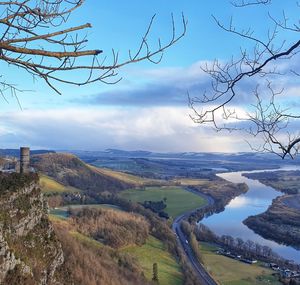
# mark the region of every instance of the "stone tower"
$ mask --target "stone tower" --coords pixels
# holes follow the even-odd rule
[[[28,147],[21,147],[20,150],[20,173],[28,173],[30,170],[30,148]]]

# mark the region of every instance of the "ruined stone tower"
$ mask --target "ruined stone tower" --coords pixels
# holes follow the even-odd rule
[[[28,147],[21,147],[20,150],[20,173],[28,173],[30,170],[30,148]]]

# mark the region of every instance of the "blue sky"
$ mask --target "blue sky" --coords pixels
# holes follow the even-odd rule
[[[152,16],[157,14],[150,36],[150,45],[154,48],[159,37],[164,43],[171,37],[171,12],[174,16],[177,32],[182,31],[181,12],[188,21],[186,36],[178,43],[165,52],[162,62],[158,65],[147,62],[126,66],[119,71],[122,81],[115,85],[96,84],[80,87],[58,85],[64,95],[58,96],[41,81],[33,83],[32,78],[21,71],[10,68],[4,63],[0,64],[1,71],[9,79],[17,83],[20,88],[31,90],[18,94],[23,110],[19,109],[15,99],[9,98],[9,104],[2,102],[0,112],[1,119],[0,134],[1,140],[0,147],[18,147],[21,143],[37,148],[72,149],[86,149],[99,150],[107,148],[140,149],[159,151],[242,151],[250,149],[239,134],[216,134],[209,128],[193,124],[189,117],[190,111],[187,105],[187,92],[197,95],[210,85],[208,79],[200,69],[201,64],[211,61],[216,58],[225,61],[238,54],[240,47],[250,48],[252,44],[219,29],[213,20],[212,14],[226,24],[232,17],[233,24],[241,29],[251,28],[258,37],[265,37],[270,26],[269,12],[275,17],[281,16],[283,9],[291,20],[297,19],[299,9],[295,8],[294,1],[285,1],[275,0],[271,6],[251,7],[246,9],[234,8],[228,0],[200,0],[181,1],[177,0],[129,1],[107,1],[87,0],[85,4],[70,17],[67,27],[90,22],[94,28],[88,30],[88,48],[102,49],[109,59],[113,48],[120,53],[120,60],[125,59],[130,48],[133,52],[138,46],[141,38]],[[298,95],[298,84],[291,84],[292,88],[291,103],[296,102],[293,96]],[[239,109],[249,103],[247,97],[243,96],[237,105]],[[293,41],[293,35],[286,33],[278,36],[279,42],[283,37],[289,41]],[[249,85],[245,84],[244,89],[248,92]],[[80,74],[71,75],[79,78]]]

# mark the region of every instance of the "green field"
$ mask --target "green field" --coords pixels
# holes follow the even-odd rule
[[[219,284],[224,285],[279,285],[281,284],[276,277],[272,276],[273,271],[267,268],[257,265],[252,265],[246,264],[241,262],[215,253],[216,248],[205,244],[201,243],[200,249],[201,251],[204,264],[209,273],[213,276],[215,280],[219,282]]]
[[[40,175],[40,185],[41,189],[44,194],[57,194],[67,192],[80,192],[80,190],[72,187],[67,187],[51,178],[45,175]]]
[[[147,241],[145,245],[141,246],[130,246],[121,250],[130,254],[137,258],[144,271],[145,275],[148,280],[151,280],[152,276],[152,271],[153,263],[158,263],[158,276],[160,285],[183,285],[183,276],[180,267],[174,258],[167,251],[164,247],[161,241],[151,236],[150,236]]]
[[[204,205],[205,204],[205,200],[199,196],[192,193],[186,191],[180,187],[165,186],[161,187],[147,187],[143,189],[132,189],[121,192],[119,195],[123,198],[130,200],[134,202],[155,201],[160,201],[167,197],[166,202],[167,206],[165,210],[170,216],[175,217],[188,211],[195,209]]]

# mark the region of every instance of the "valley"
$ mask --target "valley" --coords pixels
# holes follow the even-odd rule
[[[115,169],[104,168],[89,164],[87,158],[77,157],[73,154],[53,153],[33,155],[32,163],[40,176],[39,182],[41,190],[50,207],[49,217],[62,244],[62,248],[69,261],[65,261],[64,266],[77,283],[89,282],[84,276],[72,274],[72,267],[89,272],[95,282],[104,282],[107,268],[104,263],[96,263],[102,275],[96,275],[90,262],[82,263],[72,251],[79,249],[91,262],[96,258],[95,254],[104,256],[104,260],[116,273],[116,279],[110,280],[111,284],[118,284],[118,278],[126,284],[134,280],[135,284],[150,284],[153,276],[153,267],[155,263],[160,285],[187,284],[225,284],[259,284],[279,284],[279,275],[261,265],[247,265],[216,253],[216,249],[186,234],[182,227],[182,223],[189,222],[193,228],[201,218],[205,224],[211,219],[221,222],[222,226],[215,227],[213,223],[207,223],[218,235],[223,226],[230,227],[236,223],[231,220],[234,216],[225,215],[229,209],[245,209],[243,197],[253,193],[249,189],[249,181],[228,179],[229,172],[222,174],[225,165],[230,169],[238,169],[238,156],[220,159],[222,154],[214,155],[219,159],[203,162],[199,157],[191,159],[193,155],[183,154],[189,158],[185,161],[182,154],[171,154],[168,160],[165,154],[162,158],[155,157],[153,162],[149,154],[143,160],[146,172],[135,171],[135,168]],[[122,152],[120,160],[128,166],[133,162],[132,154]],[[258,157],[256,165],[247,165],[248,172],[254,168],[261,170],[266,161]],[[154,163],[157,168],[160,163],[159,171],[150,173],[148,165]],[[295,200],[284,200],[286,207],[298,206]],[[295,188],[297,174],[293,174],[293,179],[285,179]],[[191,163],[194,164],[195,172],[185,173]],[[267,190],[266,210],[271,202],[270,194]],[[243,234],[231,230],[231,235],[243,237]],[[233,266],[238,271],[233,275],[228,274]],[[263,208],[257,208],[254,213],[262,212]],[[251,233],[247,238],[256,241]],[[141,220],[135,226],[135,220]],[[201,164],[203,168],[196,170]],[[272,245],[268,240],[267,246]],[[162,172],[165,166],[166,172]]]

